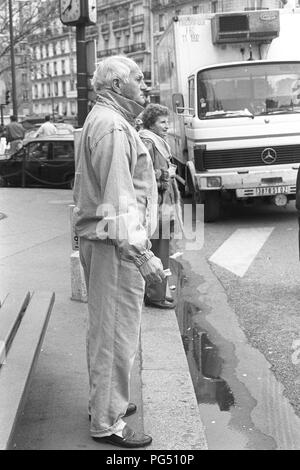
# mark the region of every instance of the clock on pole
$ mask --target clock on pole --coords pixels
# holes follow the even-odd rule
[[[70,25],[76,25],[80,24],[89,25],[96,24],[97,18],[97,0],[60,0],[59,9],[60,7],[60,18],[63,24]]]

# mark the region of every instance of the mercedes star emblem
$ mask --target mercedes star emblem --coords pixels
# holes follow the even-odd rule
[[[261,158],[264,163],[267,164],[271,164],[275,163],[277,156],[277,155],[276,151],[272,148],[266,148],[262,151],[261,156]]]

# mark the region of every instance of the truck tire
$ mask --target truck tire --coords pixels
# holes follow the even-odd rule
[[[207,223],[216,221],[220,216],[221,210],[221,200],[219,191],[207,191],[205,195],[204,208],[204,222],[208,222]]]

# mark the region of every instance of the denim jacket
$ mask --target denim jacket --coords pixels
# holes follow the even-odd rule
[[[133,261],[139,266],[142,260],[152,257],[150,238],[155,230],[157,222],[157,189],[153,165],[148,151],[133,126],[135,118],[143,108],[136,103],[109,90],[104,90],[99,94],[97,102],[87,117],[81,133],[78,149],[79,161],[74,185],[75,217],[75,229],[78,236],[94,240],[108,240],[119,248],[121,256]]]

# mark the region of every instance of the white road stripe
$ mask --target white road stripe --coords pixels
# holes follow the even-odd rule
[[[237,229],[217,250],[208,260],[228,270],[241,277],[243,277],[260,250],[272,232],[275,227],[263,227],[259,228]]]

